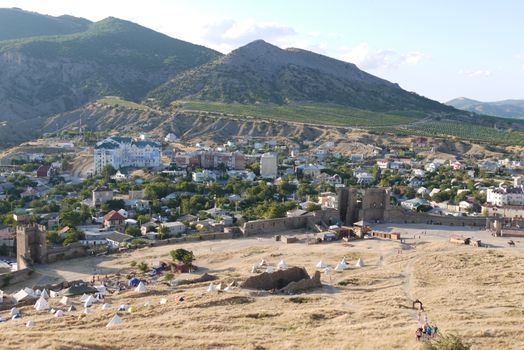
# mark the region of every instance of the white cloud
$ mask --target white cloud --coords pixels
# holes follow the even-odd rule
[[[394,69],[401,65],[417,65],[424,56],[421,52],[413,52],[405,54],[401,54],[394,50],[388,49],[370,50],[368,43],[362,43],[348,50],[346,49],[340,56],[341,59],[355,64],[360,68],[365,70],[367,69],[371,70],[376,69]]]
[[[490,76],[492,72],[489,70],[484,69],[480,69],[478,70],[459,70],[459,74],[461,75],[465,75],[469,77],[485,77]]]
[[[524,70],[524,64],[521,66],[522,70]]]
[[[225,19],[213,22],[206,25],[201,36],[202,40],[208,45],[215,48],[220,48],[222,52],[227,52],[238,47],[246,44],[255,40],[261,39],[273,43],[278,44],[290,37],[295,37],[297,33],[294,28],[276,23],[268,22],[258,22],[250,20],[240,21],[229,19]]]

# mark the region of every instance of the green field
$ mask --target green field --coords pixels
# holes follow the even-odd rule
[[[214,102],[186,101],[188,102],[182,102],[181,111],[202,111],[212,113],[218,113],[231,116],[246,117],[250,117],[258,119],[277,120],[293,122],[327,125],[350,127],[362,127],[391,126],[408,124],[419,119],[419,115],[415,115],[388,114],[384,113],[367,111],[349,107],[333,105],[255,105],[229,104]]]
[[[100,104],[109,106],[114,107],[123,107],[123,108],[139,110],[146,111],[153,111],[153,109],[145,105],[136,103],[131,101],[125,100],[115,96],[105,96],[107,97],[97,100],[96,102]]]

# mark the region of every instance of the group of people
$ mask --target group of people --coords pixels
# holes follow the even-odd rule
[[[438,331],[438,327],[436,325],[432,326],[426,323],[423,327],[421,327],[417,328],[416,333],[416,337],[417,341],[425,340],[436,336]]]

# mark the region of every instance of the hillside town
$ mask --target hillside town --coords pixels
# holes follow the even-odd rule
[[[176,135],[169,133],[162,139],[156,140],[145,134],[135,136],[112,136],[82,147],[74,146],[80,141],[79,136],[50,137],[44,140],[54,151],[48,154],[19,153],[8,160],[4,159],[0,181],[0,209],[2,220],[0,249],[3,257],[15,256],[16,226],[33,223],[44,225],[49,245],[66,246],[76,242],[97,251],[112,250],[163,239],[214,232],[223,232],[229,228],[242,226],[248,221],[298,216],[326,208],[339,208],[338,191],[345,187],[356,188],[359,202],[366,188],[385,188],[390,195],[390,205],[439,217],[501,217],[508,225],[524,216],[524,179],[521,159],[513,157],[479,160],[473,157],[464,158],[460,156],[446,159],[431,157],[432,141],[421,137],[413,138],[408,145],[374,145],[370,154],[342,154],[334,151],[336,145],[333,141],[317,145],[308,141],[292,146],[273,140],[231,140],[221,145],[182,144]],[[94,164],[85,177],[76,175],[71,165],[75,152],[86,152],[93,155],[87,160]]]

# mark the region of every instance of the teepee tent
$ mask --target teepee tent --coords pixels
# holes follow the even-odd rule
[[[15,307],[11,308],[10,312],[10,316],[14,316],[20,314],[20,310]]]
[[[45,299],[49,299],[49,295],[46,289],[43,289],[42,293],[41,291],[41,297],[44,297]]]
[[[265,260],[263,258],[260,263],[257,265],[260,267],[266,266],[267,264]]]
[[[253,265],[251,269],[251,273],[256,273],[257,271],[257,269],[255,265]]]
[[[327,266],[324,270],[324,273],[328,274],[332,272],[333,270],[332,268],[328,266],[328,268]]]
[[[13,297],[16,301],[17,303],[23,301],[34,298],[32,294],[28,293],[24,288],[13,295]]]
[[[85,300],[84,305],[86,308],[91,306],[92,304],[96,303],[97,300],[91,295]]]
[[[59,297],[59,292],[57,292],[50,290],[49,294],[51,298],[54,298]]]
[[[76,307],[73,305],[71,305],[68,310],[68,312],[71,312],[76,311]]]
[[[355,266],[358,267],[364,267],[364,263],[363,259],[359,258]]]
[[[81,303],[82,302],[85,302],[89,297],[90,295],[84,293],[80,298]]]
[[[128,311],[129,307],[129,305],[125,304],[121,304],[118,309],[118,311],[124,311],[122,312]]]
[[[49,304],[46,299],[41,296],[37,301],[34,306],[34,308],[38,311],[42,311],[50,309]]]
[[[102,310],[108,310],[112,308],[112,305],[107,303],[104,303],[102,306]]]
[[[96,285],[98,286],[93,286],[98,290],[98,294],[104,295],[107,294],[107,288],[103,285]]]
[[[270,266],[267,266],[266,271],[268,273],[273,273],[275,271],[274,267]]]
[[[340,263],[338,263],[335,268],[334,270],[340,272],[340,271],[344,271],[345,269],[345,267]]]
[[[164,305],[167,304],[167,299],[163,298],[162,298],[159,303],[160,305]]]
[[[288,268],[288,264],[283,260],[282,260],[278,263],[277,268],[280,270],[284,270]]]
[[[40,297],[42,292],[41,290],[37,289],[34,291],[34,295],[38,297]]]
[[[323,262],[325,261],[321,260],[316,264],[316,268],[319,269],[324,269],[328,266]]]
[[[148,290],[144,284],[143,282],[140,282],[136,288],[135,287],[135,292],[140,293],[147,293],[148,291]]]
[[[207,291],[208,292],[218,292],[218,290],[216,286],[212,283],[208,286]]]
[[[115,314],[115,315],[106,326],[108,328],[114,327],[117,326],[122,325],[124,322],[119,316]]]
[[[89,308],[85,308],[83,313],[87,315],[88,314],[92,314],[92,310]]]
[[[4,293],[1,289],[0,292],[0,304],[4,303],[3,302],[3,299]]]
[[[35,322],[31,320],[29,320],[26,324],[27,329],[28,328],[32,328],[35,327]]]
[[[67,306],[72,304],[71,300],[66,296],[63,296],[60,301],[61,304]]]

